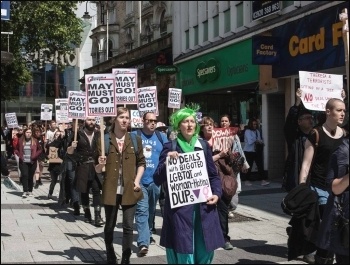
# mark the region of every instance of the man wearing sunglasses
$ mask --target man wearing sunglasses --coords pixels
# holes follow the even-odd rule
[[[138,202],[135,215],[135,219],[138,235],[137,243],[139,248],[138,256],[145,256],[148,252],[148,248],[150,244],[155,244],[155,241],[152,236],[153,221],[154,219],[155,211],[161,188],[154,184],[153,175],[159,163],[159,157],[164,143],[168,142],[167,135],[156,130],[157,118],[155,114],[151,112],[148,112],[143,115],[143,128],[140,130],[131,132],[138,135],[142,138],[143,151],[146,161],[146,166],[145,171],[141,179],[140,185],[143,193],[143,199]]]

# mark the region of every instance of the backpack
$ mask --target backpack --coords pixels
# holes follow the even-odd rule
[[[104,134],[105,153],[105,154],[107,157],[109,153],[110,141],[110,134],[108,133],[106,134]],[[129,133],[135,152],[136,157],[138,160],[138,148],[137,139],[135,134]]]

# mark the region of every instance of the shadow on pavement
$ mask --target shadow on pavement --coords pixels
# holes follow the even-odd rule
[[[274,245],[266,244],[267,241],[257,240],[247,239],[243,239],[241,240],[231,240],[232,245],[245,251],[249,253],[272,256],[283,258],[287,258],[287,250],[288,252],[287,246],[279,245]]]
[[[102,264],[106,264],[106,260],[102,260],[102,258],[101,257],[101,261],[96,261],[96,256],[102,256],[102,255],[106,258],[105,251],[101,250],[97,250],[90,248],[85,248],[71,247],[70,249],[62,251],[43,251],[39,250],[38,252],[43,253],[41,254],[56,256],[61,256],[66,258],[71,261],[76,261],[75,257],[82,261],[80,262],[87,263]],[[65,263],[61,261],[56,263]]]

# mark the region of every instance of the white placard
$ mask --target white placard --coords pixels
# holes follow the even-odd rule
[[[53,106],[52,104],[41,104],[41,120],[51,121],[52,120],[52,116]]]
[[[167,157],[166,161],[168,189],[171,208],[175,208],[196,203],[206,202],[208,198],[212,196],[212,193],[208,176],[205,157],[203,151],[194,151],[196,152],[181,153],[177,159],[172,159]]]
[[[137,104],[137,91],[138,85],[137,76],[138,70],[135,68],[113,68],[112,71],[115,80],[116,98],[116,104]]]
[[[58,99],[55,99],[55,117],[56,123],[68,123],[70,122],[68,116],[68,98],[62,98]]]
[[[19,127],[18,122],[16,115],[16,113],[6,113],[5,116],[6,121],[8,129],[9,128],[14,128]]]
[[[181,108],[181,100],[182,90],[177,88],[169,88],[168,97],[168,108],[179,109]]]
[[[131,116],[131,128],[143,128],[143,123],[142,116],[140,116],[140,114],[138,110],[130,110]]]
[[[92,74],[90,75],[85,75],[85,86],[87,99],[86,106],[86,116],[92,117],[101,116],[116,116],[116,111],[115,94],[116,92],[114,86],[114,78],[112,74]]]
[[[68,94],[68,117],[74,119],[85,119],[86,115],[86,93],[81,91],[69,91]]]
[[[328,74],[324,73],[313,72],[299,71],[300,86],[301,92],[301,99],[305,107],[310,110],[325,111],[325,107],[328,100],[332,98],[337,98],[343,100],[341,94],[343,87],[343,76],[341,75]]]
[[[157,117],[158,115],[158,109],[157,94],[157,90],[156,86],[151,86],[149,87],[144,87],[137,89],[138,97],[138,109],[140,113],[141,118],[145,112],[153,112]]]

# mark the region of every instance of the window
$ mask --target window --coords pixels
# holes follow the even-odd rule
[[[237,15],[236,20],[237,24],[237,28],[242,27],[243,25],[243,2],[242,2],[236,5],[237,12],[236,13]]]
[[[279,3],[282,3],[282,8],[286,8],[290,6],[294,5],[294,1],[282,1]]]
[[[198,30],[198,26],[195,26],[194,29],[194,45],[198,45],[198,37],[199,39],[198,32],[199,34]]]
[[[166,34],[167,32],[167,23],[164,19],[165,14],[165,10],[164,10],[161,15],[160,20],[160,33],[162,34]]]
[[[208,41],[208,21],[204,21],[203,24],[203,42]]]
[[[213,18],[213,25],[214,35],[212,36],[216,37],[219,36],[219,17],[218,15],[214,17]]]
[[[229,9],[225,11],[224,12],[224,31],[225,33],[230,31],[231,27],[231,20],[230,13],[230,9]]]
[[[133,12],[133,1],[126,1],[126,14],[129,14]]]
[[[189,49],[189,30],[186,30],[185,33],[185,40],[186,38],[185,42],[186,40],[185,48],[186,50]]]

